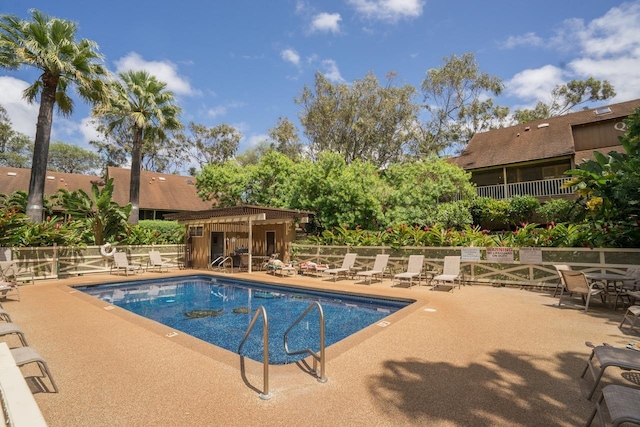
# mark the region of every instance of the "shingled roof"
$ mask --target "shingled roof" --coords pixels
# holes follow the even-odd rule
[[[89,194],[93,184],[104,185],[104,180],[98,176],[76,174],[47,171],[45,182],[45,186],[44,195],[51,196],[61,188],[71,191],[81,189]],[[7,194],[11,194],[16,191],[28,191],[31,173],[30,169],[7,167],[0,166],[0,193]]]
[[[167,218],[180,221],[205,220],[214,218],[235,217],[241,218],[242,217],[260,214],[265,214],[265,221],[285,219],[303,218],[315,214],[310,211],[295,210],[248,205],[241,205],[239,206],[218,208],[195,212],[185,212],[167,215]]]
[[[631,115],[640,105],[640,98],[631,101],[590,109],[520,125],[475,134],[467,146],[458,157],[451,161],[466,170],[470,170],[524,162],[576,155],[571,127],[604,121],[619,119]],[[607,107],[610,111],[599,115],[595,112],[608,111]],[[582,151],[583,156],[589,154]]]
[[[196,179],[190,176],[173,175],[147,171],[141,171],[139,208],[150,210],[177,211],[198,211],[211,209],[212,201],[204,201],[198,197],[195,185]],[[108,167],[108,177],[114,179],[114,189],[113,200],[123,206],[129,202],[129,192],[131,169]]]
[[[168,211],[197,211],[211,209],[212,202],[206,202],[198,197],[194,177],[174,175],[145,171],[141,171],[140,199],[139,204],[140,209]],[[74,174],[48,171],[45,183],[45,196],[52,196],[60,187],[69,191],[82,190],[90,194],[93,183],[104,187],[104,179],[98,176]],[[6,167],[0,167],[0,193],[9,194],[19,190],[28,192],[31,170],[29,169]],[[123,206],[129,203],[130,169],[108,167],[108,176],[114,179],[114,188],[113,201]]]

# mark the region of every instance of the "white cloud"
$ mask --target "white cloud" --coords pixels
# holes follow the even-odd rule
[[[314,16],[311,23],[310,32],[328,32],[336,34],[340,33],[340,27],[339,23],[342,19],[339,13],[321,13]]]
[[[81,119],[80,123],[79,130],[83,136],[84,140],[87,141],[98,140],[102,138],[102,134],[97,131],[95,123],[93,117],[86,117]]]
[[[640,11],[640,1],[622,4],[609,10],[605,15],[586,24],[579,20],[573,20],[565,22],[565,26],[558,34],[556,41],[579,51],[580,55],[568,63],[568,68],[579,78],[587,78],[591,76],[601,80],[608,80],[614,87],[618,95],[615,99],[621,101],[640,97],[640,75],[638,71],[640,64]]]
[[[124,72],[130,70],[138,71],[139,70],[144,70],[148,72],[159,80],[167,84],[167,89],[173,92],[177,95],[193,95],[195,92],[186,78],[179,75],[177,65],[170,61],[148,61],[144,59],[137,53],[132,52],[115,62],[116,68],[116,72]]]
[[[327,59],[320,62],[324,70],[323,75],[330,81],[336,83],[340,83],[345,82],[341,75],[337,65],[336,61],[331,59]]]
[[[270,140],[270,138],[268,134],[253,134],[251,135],[246,137],[246,146],[250,147],[254,147],[261,143],[261,142]]]
[[[207,110],[207,115],[213,118],[215,118],[226,114],[227,112],[227,108],[223,106],[217,106]]]
[[[364,18],[390,22],[394,23],[402,19],[407,19],[416,18],[422,15],[424,3],[424,0],[348,0],[349,3],[355,7],[357,13],[361,14]]]
[[[284,61],[289,62],[295,65],[295,66],[299,66],[300,64],[300,56],[295,50],[291,49],[286,49],[280,52],[281,57]]]
[[[9,76],[0,76],[0,92],[2,96],[0,103],[6,110],[13,130],[28,136],[33,140],[35,136],[36,127],[39,105],[38,103],[29,104],[23,97],[23,92],[30,84],[26,82]]]
[[[505,41],[501,44],[502,48],[507,49],[512,49],[521,46],[541,46],[544,40],[532,32],[530,32],[525,34],[516,36],[511,36]]]
[[[548,65],[535,69],[523,70],[505,84],[509,94],[528,101],[537,100],[548,102],[551,90],[557,85],[563,84],[572,79],[582,80],[593,77],[599,80],[607,80],[613,85],[618,95],[611,101],[618,102],[640,97],[640,75],[637,71],[640,65],[640,1],[623,3],[611,9],[602,16],[586,23],[581,19],[572,19],[564,21],[552,39],[541,44],[563,52],[568,58],[563,69]],[[526,36],[518,40],[525,41]]]
[[[552,89],[557,85],[563,83],[563,73],[561,69],[550,65],[547,65],[540,68],[525,70],[517,74],[505,84],[508,93],[519,98],[527,100],[544,100],[548,102]]]

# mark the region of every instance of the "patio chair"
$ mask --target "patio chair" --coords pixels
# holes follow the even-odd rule
[[[28,346],[26,339],[22,330],[16,324],[12,323],[0,323],[0,336],[13,335],[13,334],[17,335],[21,342],[22,346]]]
[[[229,271],[227,271],[227,265],[228,263],[231,268],[231,272],[233,272],[233,258],[230,256],[220,256],[210,264],[210,269],[225,273]]]
[[[602,407],[603,400],[607,407],[613,426],[618,426],[624,423],[631,423],[640,425],[640,390],[628,387],[617,385],[609,385],[603,388],[603,392],[598,401],[586,425],[590,427],[597,413],[602,426],[606,425],[603,414]]]
[[[264,261],[261,266],[261,270],[264,270],[269,268],[269,266],[273,261],[278,260],[279,260],[279,253],[274,253],[270,255],[269,258]]]
[[[11,323],[12,321],[8,312],[3,308],[1,304],[0,305],[0,319],[1,319],[8,323]]]
[[[110,271],[110,275],[114,271],[124,270],[126,276],[130,272],[137,273],[141,272],[141,266],[137,264],[130,264],[128,261],[126,252],[115,252],[113,255],[113,262]]]
[[[45,360],[37,351],[30,347],[26,346],[9,349],[18,367],[31,363],[37,363],[43,376],[41,377],[47,376],[53,387],[54,392],[58,392],[57,386],[49,370]]]
[[[339,276],[343,275],[344,276],[348,276],[349,272],[354,266],[357,254],[355,253],[347,253],[344,258],[341,267],[337,268],[333,268],[324,270],[324,272],[328,274],[333,275],[335,282]]]
[[[434,290],[440,286],[450,286],[450,290],[453,291],[456,281],[458,282],[458,288],[460,288],[462,280],[460,262],[461,264],[461,256],[444,256],[444,262],[443,273],[439,275],[434,276],[432,280],[433,285],[432,290]]]
[[[300,264],[299,266],[301,273],[309,275],[309,274],[320,275],[329,268],[328,264],[321,264],[311,261],[307,261]]]
[[[149,260],[147,266],[147,270],[152,267],[152,269],[157,268],[159,272],[162,272],[163,268],[168,272],[170,265],[166,263],[162,260],[160,252],[156,250],[150,250],[149,253]]]
[[[409,287],[411,288],[414,278],[418,278],[418,284],[420,284],[421,279],[424,260],[424,255],[410,255],[408,261],[407,269],[406,272],[400,273],[394,275],[394,281],[398,280],[399,284],[402,280],[408,279],[409,283]]]
[[[11,281],[7,280],[0,274],[0,298],[3,299],[7,298],[8,294],[11,292],[15,293],[19,302],[20,300],[20,291],[16,281],[14,280]]]
[[[279,275],[284,276],[285,274],[290,275],[296,275],[296,269],[294,265],[290,263],[286,264],[282,261],[278,259],[273,259],[267,266],[267,273],[271,273],[275,276],[279,271]]]
[[[605,289],[599,288],[601,282],[589,282],[583,271],[565,270],[559,270],[563,278],[564,284],[568,293],[577,293],[581,294],[582,299],[585,304],[585,313],[588,309],[591,297],[595,295],[600,295],[603,303],[605,303],[606,292]],[[558,306],[561,307],[565,290],[564,286],[561,290],[560,298]]]
[[[553,297],[555,297],[559,288],[562,289],[566,289],[566,284],[565,286],[564,280],[561,273],[562,270],[572,270],[572,268],[568,265],[562,265],[558,264],[553,266],[555,267],[555,268],[559,277],[558,283],[556,285],[554,292]]]
[[[389,258],[389,254],[377,254],[372,269],[370,270],[358,272],[356,275],[358,277],[362,277],[366,279],[368,276],[368,284],[370,285],[373,278],[379,276],[381,282],[383,279],[385,270],[386,270]]]
[[[594,347],[580,378],[583,378],[589,369],[594,379],[594,383],[588,395],[587,399],[591,399],[604,373],[605,369],[611,366],[617,367],[622,369],[640,371],[640,352],[632,349],[611,347],[613,346],[602,346]],[[600,366],[598,371],[594,365],[593,359],[597,360]]]
[[[630,323],[630,330],[634,330],[636,322],[640,316],[640,305],[632,305],[628,307],[626,312],[619,326],[621,328],[627,319]]]

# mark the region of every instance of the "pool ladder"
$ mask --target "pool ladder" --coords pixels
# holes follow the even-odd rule
[[[325,325],[323,309],[318,302],[313,302],[308,307],[291,325],[284,334],[284,347],[286,354],[291,355],[308,354],[313,357],[313,367],[311,371],[316,377],[319,382],[324,383],[328,381],[325,375]],[[318,353],[309,348],[305,349],[290,351],[288,347],[287,336],[291,330],[305,318],[314,308],[318,308],[319,316],[320,349]],[[238,349],[238,353],[241,358],[242,371],[244,372],[244,356],[242,356],[241,351],[250,333],[254,327],[259,317],[262,316],[263,320],[263,380],[264,388],[263,392],[258,396],[266,401],[272,397],[269,391],[269,344],[268,317],[264,306],[260,306],[253,317],[241,342]],[[317,363],[320,362],[320,371],[318,375]]]

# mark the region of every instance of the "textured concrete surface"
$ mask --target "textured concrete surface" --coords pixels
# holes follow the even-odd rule
[[[361,293],[413,298],[417,302],[386,319],[391,323],[385,327],[374,325],[327,349],[326,383],[321,383],[295,366],[270,367],[271,400],[260,400],[258,392],[262,387],[262,364],[247,360],[244,380],[237,355],[183,334],[168,338],[171,329],[127,312],[72,289],[74,285],[120,280],[118,276],[94,275],[21,286],[22,301],[4,300],[3,306],[25,333],[30,345],[45,357],[60,389],[60,393],[41,392],[31,380],[31,389],[49,426],[199,426],[228,425],[400,426],[404,425],[457,426],[569,426],[584,424],[595,403],[585,399],[593,379],[579,377],[590,351],[584,341],[622,346],[639,336],[617,328],[623,314],[594,301],[588,313],[576,306],[559,308],[551,290],[527,290],[481,285],[465,286],[452,292],[432,291],[426,286],[406,288],[392,287],[390,279],[370,286],[346,279],[335,283],[320,278],[292,277],[279,278],[258,272],[237,277]],[[612,382],[633,386],[621,376],[621,370],[609,369],[599,387]],[[146,279],[199,271],[142,274],[135,278]],[[1,337],[12,346],[20,345],[15,337]],[[34,372],[24,367],[26,377]]]

